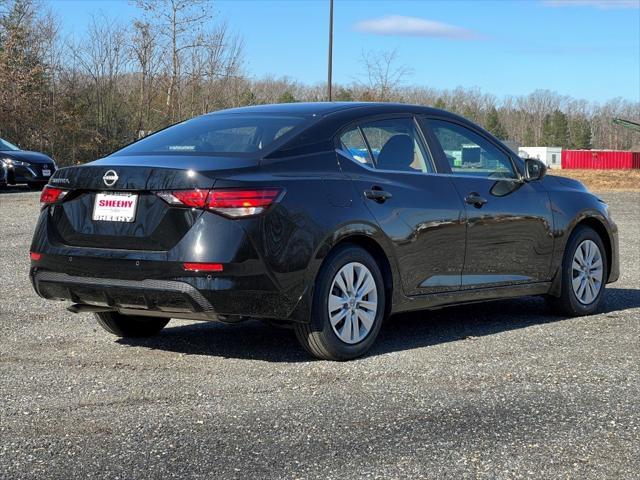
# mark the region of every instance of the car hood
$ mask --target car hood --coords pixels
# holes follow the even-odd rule
[[[589,192],[586,186],[581,182],[571,178],[558,176],[550,174],[545,177],[545,182],[548,186],[550,184],[556,189],[575,190],[580,191]]]
[[[0,151],[0,158],[9,158],[15,160],[28,162],[32,164],[50,164],[54,162],[49,156],[39,152],[19,150],[17,151]]]

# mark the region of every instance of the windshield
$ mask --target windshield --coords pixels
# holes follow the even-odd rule
[[[0,151],[16,151],[21,150],[16,146],[7,141],[0,138]]]
[[[301,124],[305,121],[305,117],[273,115],[229,114],[219,114],[203,116],[177,124],[150,136],[142,139],[118,151],[115,155],[150,154],[156,153],[171,154],[195,154],[199,155],[214,154],[246,154],[258,152],[265,149],[275,141],[287,134],[293,134]]]

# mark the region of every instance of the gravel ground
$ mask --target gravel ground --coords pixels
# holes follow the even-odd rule
[[[133,342],[116,339],[99,329],[89,314],[71,315],[62,303],[47,302],[34,295],[28,280],[28,249],[37,211],[37,194],[15,189],[0,195],[0,285],[0,478],[318,478],[326,479],[363,478],[638,478],[640,467],[640,221],[638,193],[603,193],[620,227],[622,278],[610,287],[600,315],[570,319],[547,315],[542,299],[522,299],[395,317],[385,324],[369,357],[343,364],[308,360],[291,333],[251,321],[237,326],[174,320],[157,339]]]

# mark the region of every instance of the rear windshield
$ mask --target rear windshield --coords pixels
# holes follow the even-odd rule
[[[200,117],[177,124],[134,143],[118,151],[115,155],[148,154],[158,153],[169,154],[194,154],[198,155],[215,154],[246,154],[258,152],[264,150],[281,137],[294,134],[305,121],[305,117],[271,115],[252,115],[234,114],[222,115],[218,114]]]

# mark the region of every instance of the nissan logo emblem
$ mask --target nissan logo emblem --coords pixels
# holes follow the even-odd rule
[[[103,179],[104,182],[106,186],[110,187],[114,185],[117,181],[119,177],[118,177],[117,173],[113,170],[109,170],[104,174]]]

